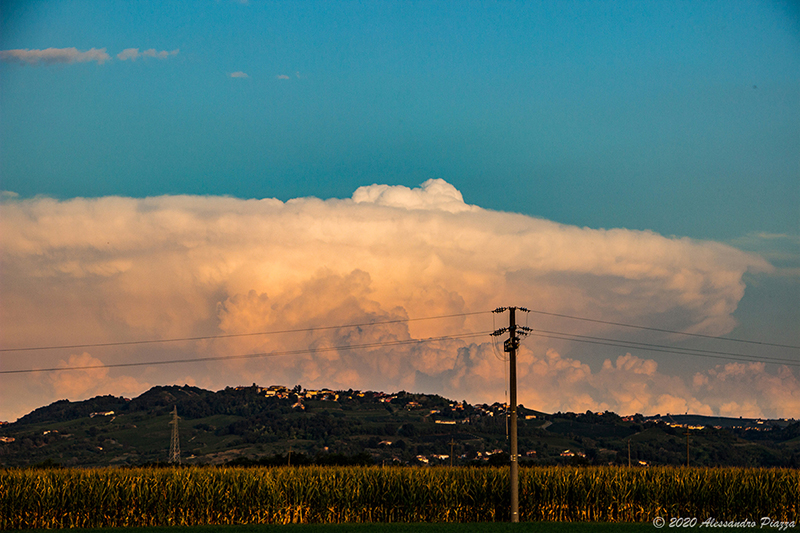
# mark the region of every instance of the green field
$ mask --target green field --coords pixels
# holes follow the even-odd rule
[[[614,531],[629,533],[648,531],[652,532],[656,530],[650,523],[598,523],[558,522],[525,522],[517,524],[496,522],[492,523],[417,523],[321,524],[256,525],[234,526],[205,526],[125,528],[123,533],[186,533],[190,532],[207,533],[366,533],[379,530],[383,533],[508,533],[512,532],[529,533],[606,533]],[[96,529],[83,529],[81,533],[122,533],[122,529],[114,528]],[[48,530],[30,530],[34,531],[50,531]]]
[[[184,526],[268,524],[457,523],[507,522],[509,517],[508,468],[315,467],[271,468],[187,468],[163,469],[56,469],[0,470],[0,525],[1,529]],[[800,511],[800,471],[792,469],[619,468],[615,467],[551,467],[520,470],[520,518],[522,522],[567,523],[574,522],[641,523],[650,527],[653,518],[687,517],[758,521],[764,515],[780,521],[797,521]]]
[[[659,531],[650,523],[608,523],[586,522],[523,522],[516,524],[505,522],[485,522],[481,523],[377,523],[355,524],[298,524],[274,525],[212,526],[184,526],[137,528],[125,528],[124,533],[296,533],[365,533],[375,531],[383,533],[540,533],[606,533],[621,531],[625,533],[650,532]],[[80,530],[84,533],[123,533],[123,528],[89,528]],[[735,528],[739,531],[752,531],[763,529],[758,525],[754,527]],[[795,528],[788,526],[783,531]],[[50,530],[28,530],[45,532]]]

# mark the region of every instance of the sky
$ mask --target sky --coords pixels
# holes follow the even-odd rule
[[[424,2],[112,1],[0,2],[0,418],[9,421],[59,399],[81,400],[104,393],[132,397],[155,385],[188,384],[211,389],[251,384],[425,392],[473,402],[507,402],[507,366],[501,338],[487,335],[509,322],[495,307],[524,306],[517,319],[532,329],[518,353],[519,400],[545,412],[692,413],[732,416],[796,417],[800,407],[800,10],[794,2]]]

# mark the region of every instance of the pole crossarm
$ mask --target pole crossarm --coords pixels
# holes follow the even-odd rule
[[[527,308],[510,306],[512,307],[498,307],[492,313],[502,313],[509,310],[509,326],[498,329],[490,334],[496,337],[508,333],[509,337],[504,342],[504,351],[509,353],[509,382],[510,396],[509,429],[510,451],[510,488],[511,522],[519,522],[519,499],[518,495],[519,485],[519,475],[517,425],[517,409],[516,352],[520,345],[521,338],[529,334],[532,330],[526,326],[517,326],[516,321],[516,311],[530,313]]]
[[[528,313],[531,311],[528,309],[523,307],[509,306],[507,307],[499,307],[492,311],[494,313],[502,313],[506,311],[507,310],[513,309],[519,311]]]

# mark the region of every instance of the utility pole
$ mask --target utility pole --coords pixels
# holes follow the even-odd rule
[[[173,419],[169,424],[173,426],[172,431],[169,459],[168,463],[175,463],[181,465],[179,436],[178,429],[178,422],[179,418],[177,412],[177,406],[174,406],[173,413]]]
[[[453,459],[454,447],[455,443],[452,437],[451,436],[451,441],[449,442],[450,446],[450,465],[452,468],[453,464]]]
[[[531,330],[525,326],[516,326],[516,310],[529,312],[526,308],[510,307],[506,308],[498,308],[492,312],[501,313],[509,309],[509,327],[500,329],[492,333],[493,336],[498,336],[508,331],[509,337],[504,343],[504,351],[509,353],[509,373],[510,419],[509,435],[510,443],[510,488],[511,510],[511,523],[519,522],[519,473],[517,431],[517,411],[518,407],[517,398],[516,363],[516,351],[519,347],[520,339],[517,332],[524,334]]]

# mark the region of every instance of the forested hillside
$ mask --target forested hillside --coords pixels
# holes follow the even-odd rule
[[[502,403],[473,405],[433,395],[398,392],[311,390],[273,386],[264,389],[256,385],[213,391],[187,386],[156,387],[131,400],[107,395],[78,402],[63,400],[35,410],[14,423],[0,426],[0,466],[47,464],[67,466],[136,465],[167,462],[170,445],[172,410],[177,408],[182,462],[186,464],[247,464],[354,463],[440,465],[459,464],[503,464],[507,462],[506,409]],[[771,421],[682,415],[645,417],[640,415],[622,417],[614,413],[542,413],[521,407],[519,411],[519,443],[522,464],[679,465],[689,463],[702,466],[800,466],[800,423],[790,420]]]

